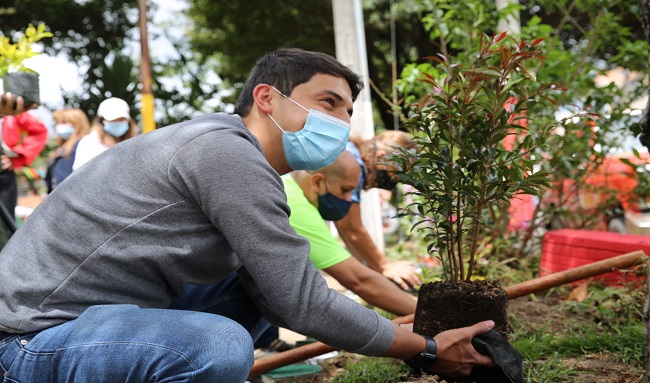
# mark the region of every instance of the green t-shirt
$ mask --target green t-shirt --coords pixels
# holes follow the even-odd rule
[[[316,268],[320,270],[328,268],[348,259],[351,255],[337,240],[332,234],[327,224],[320,215],[317,208],[308,201],[300,187],[290,174],[286,174],[282,176],[285,187],[285,191],[288,203],[291,209],[290,219],[290,223],[297,233],[309,240],[311,246],[310,253],[310,258]]]

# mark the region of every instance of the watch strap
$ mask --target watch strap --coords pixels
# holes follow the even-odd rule
[[[409,367],[416,372],[427,371],[431,365],[436,361],[437,357],[437,344],[435,340],[431,337],[424,335],[422,335],[426,342],[425,350],[421,353],[412,359],[405,362]]]

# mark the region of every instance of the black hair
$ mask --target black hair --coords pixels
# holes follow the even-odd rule
[[[239,95],[234,112],[243,117],[248,115],[254,102],[253,97],[253,89],[260,84],[268,84],[274,86],[285,95],[289,96],[295,87],[311,80],[315,74],[327,74],[346,79],[352,91],[352,99],[355,100],[363,87],[363,83],[358,75],[331,56],[327,54],[294,48],[285,48],[265,55],[257,61]]]

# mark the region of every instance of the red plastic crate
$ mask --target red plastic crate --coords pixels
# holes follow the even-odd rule
[[[546,233],[542,243],[542,253],[540,267],[540,276],[575,268],[584,265],[642,249],[646,254],[650,254],[650,236],[643,235],[623,234],[608,232],[585,230],[560,229]],[[608,285],[612,286],[630,282],[639,282],[643,280],[643,276],[639,276],[634,273],[623,273],[617,271],[599,275],[592,278],[604,281]]]

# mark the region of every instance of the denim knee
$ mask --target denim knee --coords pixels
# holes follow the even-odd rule
[[[247,378],[254,361],[252,339],[247,330],[236,322],[214,314],[175,310],[143,309],[130,305],[94,306],[77,319],[44,331],[37,335],[24,346],[29,352],[17,354],[15,359],[5,361],[16,381],[45,381],[50,378],[55,367],[60,381],[71,381],[73,375],[79,381],[108,382],[125,381],[147,381],[154,376],[159,380],[243,383]]]
[[[236,322],[221,317],[220,320],[215,322],[212,327],[205,326],[205,334],[211,334],[204,345],[207,358],[206,362],[207,376],[213,376],[213,379],[221,379],[221,381],[244,382],[248,376],[254,362],[254,350],[252,338],[247,330]]]

